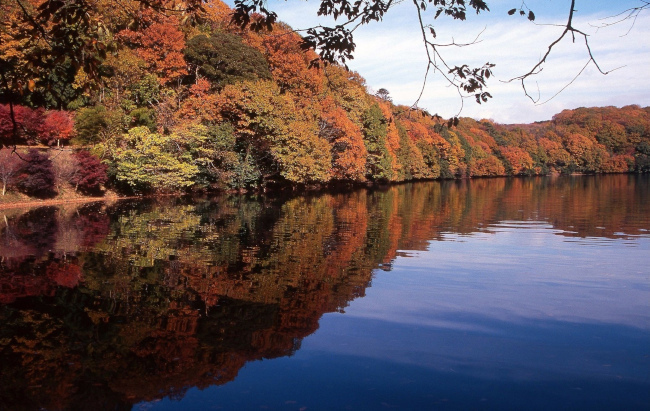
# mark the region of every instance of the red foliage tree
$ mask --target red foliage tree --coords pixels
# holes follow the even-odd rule
[[[14,129],[14,125],[11,118],[10,109],[9,105],[0,105],[0,141],[3,145],[7,145],[11,143],[13,139]]]
[[[53,145],[61,140],[67,141],[75,135],[74,122],[70,113],[65,111],[57,110],[53,110],[45,113],[40,135],[41,142],[49,145]]]
[[[78,171],[73,177],[71,181],[79,190],[86,194],[90,194],[99,192],[108,179],[106,172],[107,166],[101,162],[98,158],[94,156],[87,151],[78,151],[75,155],[78,165]]]
[[[24,106],[17,105],[13,107],[13,121],[11,117],[11,109],[9,105],[0,105],[0,142],[4,145],[9,145],[22,143],[33,144],[37,143],[42,132],[44,120],[44,109],[39,109],[34,110]]]

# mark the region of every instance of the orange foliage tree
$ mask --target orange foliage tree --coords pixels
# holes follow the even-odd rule
[[[185,46],[185,37],[179,27],[178,18],[161,15],[148,10],[143,13],[141,21],[145,28],[137,31],[127,29],[119,33],[119,37],[136,49],[136,54],[145,61],[149,69],[157,75],[161,84],[173,83],[179,80],[188,73],[182,51]]]
[[[501,155],[505,161],[507,170],[511,175],[521,175],[533,173],[533,161],[529,153],[523,149],[518,147],[502,147],[499,149]]]
[[[247,152],[252,153],[256,159],[258,167],[267,178],[279,175],[292,182],[302,183],[330,181],[331,175],[332,156],[328,142],[318,136],[318,123],[304,111],[297,109],[290,94],[282,92],[275,82],[267,81],[246,81],[241,83],[225,86],[219,96],[217,107],[222,119],[233,124],[239,139]]]
[[[363,135],[360,128],[350,120],[343,109],[335,106],[333,100],[329,99],[322,103],[322,116],[319,123],[319,136],[330,142],[332,155],[332,178],[340,180],[364,181],[367,151],[363,141]]]
[[[301,98],[305,105],[310,104],[309,98],[318,94],[322,91],[324,78],[320,69],[309,65],[318,56],[312,51],[306,51],[301,48],[302,38],[287,26],[281,23],[275,25],[272,33],[263,36],[259,40],[252,37],[260,34],[248,33],[252,46],[257,46],[267,59],[273,78],[283,91],[291,91],[292,94]]]
[[[205,78],[199,78],[196,83],[190,87],[188,97],[182,103],[178,115],[183,120],[189,122],[197,121],[198,122],[211,122],[220,120],[219,112],[217,110],[218,96],[211,92],[211,85]]]
[[[602,163],[608,160],[609,156],[604,146],[598,143],[594,137],[589,137],[579,133],[570,133],[564,137],[567,150],[572,155],[572,162],[578,171],[587,172],[595,172],[599,170]]]
[[[483,177],[489,177],[502,176],[506,174],[506,170],[503,164],[497,157],[491,155],[484,158],[478,159],[473,162],[470,167],[470,173],[472,176]]]

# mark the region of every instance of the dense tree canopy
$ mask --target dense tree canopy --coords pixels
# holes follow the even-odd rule
[[[243,43],[241,37],[227,33],[215,33],[209,37],[203,34],[198,35],[188,40],[187,45],[184,51],[187,62],[192,66],[196,67],[195,76],[199,75],[205,77],[218,87],[244,80],[267,79],[271,78],[267,62],[259,51],[254,48]]]
[[[648,109],[636,106],[581,109],[559,113],[552,121],[528,126],[504,126],[485,120],[454,118],[451,124],[422,110],[394,104],[387,89],[370,93],[363,78],[333,61],[323,64],[314,50],[304,50],[305,39],[284,23],[261,24],[264,14],[246,20],[219,0],[210,1],[197,7],[185,2],[167,8],[160,2],[126,1],[117,9],[110,0],[55,2],[2,0],[2,10],[15,19],[0,21],[0,102],[0,143],[11,148],[3,176],[3,190],[37,193],[36,188],[20,187],[13,164],[27,156],[28,146],[40,146],[38,163],[52,162],[54,179],[42,183],[49,193],[73,188],[83,193],[99,193],[105,188],[130,192],[142,192],[228,189],[243,190],[275,185],[299,187],[337,182],[358,183],[394,182],[431,178],[458,178],[561,173],[647,172],[650,164],[650,121]],[[468,11],[488,11],[484,2],[435,1],[422,8],[433,6],[441,15],[464,20]],[[350,18],[371,11],[362,8],[381,3],[365,3],[357,10],[346,2],[334,2],[323,10]],[[55,81],[47,73],[51,64],[66,64],[73,74]],[[65,43],[70,51],[63,60],[46,60]],[[61,31],[79,34],[78,43],[68,44]],[[71,89],[73,94],[57,93],[59,100],[48,98],[49,93]],[[471,80],[464,68],[454,75]],[[58,18],[64,10],[71,13],[68,20]],[[88,58],[79,62],[74,53],[80,52]],[[488,78],[489,68],[476,75]]]

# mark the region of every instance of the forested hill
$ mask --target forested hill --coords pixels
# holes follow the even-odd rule
[[[142,8],[140,2],[126,0],[117,8],[111,0],[92,0],[93,19],[101,19],[99,38],[93,59],[100,62],[92,73],[56,50],[59,45],[27,35],[25,12],[34,11],[45,1],[0,2],[0,59],[4,81],[0,93],[0,181],[2,189],[45,198],[63,190],[74,190],[86,194],[98,193],[107,188],[120,192],[175,192],[230,189],[252,189],[270,185],[312,185],[339,182],[394,182],[421,179],[572,173],[646,172],[650,170],[650,109],[637,106],[575,109],[563,111],[548,122],[514,126],[462,118],[453,128],[428,113],[392,104],[387,92],[372,95],[361,76],[338,66],[317,64],[317,54],[300,49],[301,38],[282,22],[274,25],[273,30],[256,32],[230,26],[231,9],[219,0],[206,3],[203,11],[191,14]],[[52,57],[52,70],[35,75],[33,61]]]

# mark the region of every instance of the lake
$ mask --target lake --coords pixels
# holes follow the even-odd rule
[[[585,409],[650,410],[650,175],[608,175],[423,182],[380,188],[286,196],[223,196],[212,198],[160,198],[0,211],[0,410],[69,409],[118,410],[286,410]]]

